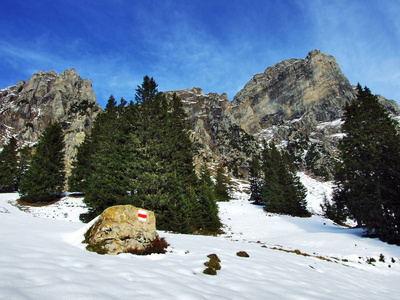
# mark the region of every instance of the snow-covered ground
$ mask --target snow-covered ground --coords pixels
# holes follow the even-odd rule
[[[159,231],[160,236],[165,237],[170,246],[167,253],[148,256],[137,256],[126,254],[116,256],[100,255],[86,251],[81,241],[87,225],[79,222],[78,216],[83,210],[81,199],[67,198],[54,205],[22,211],[12,204],[18,194],[0,194],[0,220],[1,236],[0,259],[0,299],[126,299],[130,298],[147,299],[366,299],[398,299],[400,272],[400,247],[386,244],[374,239],[361,238],[361,230],[340,227],[317,215],[307,219],[267,214],[259,207],[248,203],[246,194],[236,191],[234,201],[219,204],[221,217],[226,233],[218,237],[175,234]],[[318,198],[325,193],[326,184],[319,183],[302,174],[302,180],[309,188],[308,199],[310,208],[319,208]],[[207,254],[216,253],[221,260],[221,269],[216,276],[205,275],[203,262],[208,261]],[[236,256],[237,251],[246,251],[251,257],[245,258]],[[366,262],[372,256],[377,261],[372,264]],[[382,253],[386,262],[378,261]],[[241,183],[237,183],[238,189],[246,187]]]

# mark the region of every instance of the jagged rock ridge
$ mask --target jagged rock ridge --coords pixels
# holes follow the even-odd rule
[[[353,88],[342,72],[334,57],[325,55],[318,50],[312,50],[305,59],[292,59],[286,60],[266,69],[264,73],[255,75],[235,97],[232,104],[235,120],[247,131],[253,134],[275,125],[279,125],[288,120],[300,119],[305,116],[317,122],[325,122],[332,121],[341,117],[345,103],[355,98]]]
[[[344,104],[356,98],[355,89],[342,72],[334,57],[322,53],[318,50],[313,50],[303,59],[288,59],[266,69],[264,73],[256,74],[234,98],[232,102],[228,101],[227,94],[205,93],[199,88],[165,92],[170,97],[174,92],[181,98],[192,125],[192,137],[197,150],[196,164],[200,165],[203,161],[224,164],[235,175],[246,174],[249,158],[264,140],[273,141],[282,148],[286,148],[297,160],[299,168],[329,168],[330,158],[336,155],[338,141],[343,136],[340,131],[341,120]],[[67,160],[71,161],[75,153],[75,146],[83,140],[85,133],[89,132],[94,118],[101,109],[95,101],[95,95],[91,87],[91,80],[81,79],[74,69],[64,71],[61,76],[53,71],[35,73],[28,82],[20,81],[14,86],[0,90],[0,135],[2,143],[6,142],[11,135],[16,136],[20,143],[35,143],[48,123],[56,120],[63,122],[66,135],[67,151]],[[399,118],[400,108],[397,103],[379,96],[380,101],[394,117]]]
[[[195,87],[194,88],[176,91],[166,92],[167,96],[171,97],[174,92],[182,99],[183,105],[189,117],[192,127],[192,139],[197,150],[197,154],[195,158],[196,165],[199,166],[204,162],[222,163],[232,171],[234,175],[239,175],[247,172],[245,165],[248,158],[257,147],[257,143],[253,137],[242,129],[235,120],[231,112],[231,103],[225,93],[221,95],[214,93],[204,94],[202,89]]]
[[[229,166],[235,163],[237,168],[245,170],[246,165],[245,161],[249,159],[248,150],[254,147],[254,142],[271,141],[287,149],[297,159],[299,168],[330,168],[330,158],[336,155],[338,141],[342,136],[340,131],[341,119],[345,104],[356,98],[355,89],[342,72],[334,57],[322,53],[318,50],[313,50],[303,59],[288,59],[266,69],[264,73],[255,75],[235,97],[233,101],[229,102],[225,94],[220,96],[214,93],[204,94],[202,90],[198,88],[189,89],[176,92],[182,99],[193,126],[193,137],[196,143],[204,153],[213,153],[213,162],[222,163]],[[395,116],[400,116],[400,109],[396,102],[380,97],[381,103]],[[230,149],[226,145],[237,145]],[[222,145],[222,149],[216,145]],[[253,141],[249,135],[254,137]]]
[[[11,136],[15,136],[19,142],[19,146],[26,145],[31,145],[37,142],[42,132],[50,122],[58,121],[63,123],[66,145],[66,152],[67,162],[71,160],[75,153],[75,146],[83,141],[85,133],[89,132],[95,117],[101,109],[100,105],[96,103],[96,97],[91,84],[91,80],[86,79],[82,79],[74,69],[69,69],[60,74],[53,71],[41,72],[35,73],[27,82],[23,81],[18,82],[15,86],[8,87],[0,91],[0,130],[1,144],[5,144]]]

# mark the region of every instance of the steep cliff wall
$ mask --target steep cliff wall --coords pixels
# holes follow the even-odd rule
[[[266,69],[264,73],[255,75],[234,98],[232,102],[228,101],[227,94],[205,93],[199,88],[165,92],[169,98],[174,92],[181,98],[192,125],[192,138],[197,150],[196,162],[199,166],[203,161],[224,164],[235,175],[246,174],[248,166],[247,162],[264,141],[273,141],[282,148],[288,150],[296,160],[300,169],[312,169],[315,174],[324,175],[332,168],[332,158],[336,157],[338,141],[344,136],[340,131],[341,120],[345,103],[356,99],[355,89],[342,72],[334,57],[322,53],[318,50],[313,50],[303,59],[288,59]],[[85,134],[90,131],[95,117],[101,110],[100,106],[96,103],[90,80],[80,78],[74,68],[59,74],[52,71],[35,73],[28,82],[20,81],[14,86],[0,90],[0,143],[6,142],[11,135],[16,136],[20,144],[32,144],[36,142],[49,122],[58,121],[63,123],[65,132],[67,160],[71,161],[75,153],[75,146],[82,142]],[[400,106],[395,102],[378,95],[381,102],[395,118],[400,119]]]
[[[264,73],[255,75],[234,98],[231,104],[225,95],[211,94],[204,94],[201,89],[195,88],[176,92],[182,99],[193,126],[193,139],[202,150],[200,154],[204,154],[215,162],[238,167],[245,170],[247,166],[246,162],[250,157],[249,153],[259,144],[265,141],[273,141],[282,148],[288,150],[296,160],[299,168],[306,169],[313,169],[316,174],[323,175],[329,174],[333,165],[332,160],[337,154],[337,144],[343,135],[340,131],[341,119],[345,104],[356,99],[355,89],[342,72],[334,57],[322,53],[318,50],[313,50],[303,59],[288,59],[266,69]],[[381,102],[393,116],[400,116],[400,108],[397,103],[379,96]]]
[[[345,103],[355,98],[353,88],[342,72],[334,57],[326,55],[317,50],[312,50],[305,59],[290,59],[286,60],[266,69],[264,73],[255,75],[235,97],[232,104],[235,120],[247,131],[253,134],[275,125],[279,125],[288,120],[300,119],[306,115],[309,121],[322,122],[332,121],[341,117]]]
[[[101,109],[100,105],[95,102],[96,97],[91,85],[91,80],[86,79],[82,79],[74,69],[69,69],[60,74],[53,71],[41,72],[35,73],[27,82],[23,81],[18,82],[15,86],[8,87],[0,91],[0,141],[3,145],[11,136],[15,136],[19,142],[19,146],[26,145],[31,145],[37,142],[42,132],[50,122],[58,121],[63,123],[66,145],[66,157],[69,162],[75,153],[75,146],[82,142],[84,137],[85,133],[90,131],[94,118]]]
[[[236,175],[247,172],[246,167],[246,161],[251,154],[257,147],[257,143],[252,136],[238,126],[231,113],[231,103],[228,99],[226,94],[221,95],[214,93],[204,94],[202,89],[196,87],[194,88],[176,91],[166,92],[167,97],[171,97],[174,92],[182,99],[184,108],[188,115],[192,128],[191,136],[197,151],[195,161],[198,166],[204,162],[211,162],[225,165],[231,171]]]

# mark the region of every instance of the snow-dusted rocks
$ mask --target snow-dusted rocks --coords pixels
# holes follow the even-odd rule
[[[130,252],[134,253],[143,251],[159,238],[156,229],[156,220],[153,212],[135,207],[131,205],[120,205],[108,208],[102,213],[94,224],[89,229],[85,235],[85,240],[88,244],[88,250],[94,251],[103,254],[117,254]]]
[[[66,158],[68,163],[72,160],[76,152],[76,146],[82,142],[86,133],[90,132],[96,115],[101,111],[101,107],[96,101],[96,96],[92,88],[92,84],[90,79],[82,79],[74,69],[69,69],[59,74],[53,71],[39,72],[35,73],[27,82],[23,81],[18,82],[16,85],[0,90],[0,148],[12,136],[16,137],[19,146],[26,145],[31,145],[37,142],[45,128],[52,122],[58,121],[62,122],[65,135],[66,149]]]

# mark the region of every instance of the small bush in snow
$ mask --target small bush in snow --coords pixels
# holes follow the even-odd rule
[[[240,251],[236,253],[237,256],[242,257],[249,257],[248,253],[244,251]]]
[[[169,245],[164,238],[158,239],[160,238],[158,238],[154,240],[151,245],[149,245],[146,249],[142,250],[132,249],[134,250],[129,251],[129,253],[137,255],[149,255],[154,253],[157,254],[162,254],[166,253],[166,247],[167,249]]]

